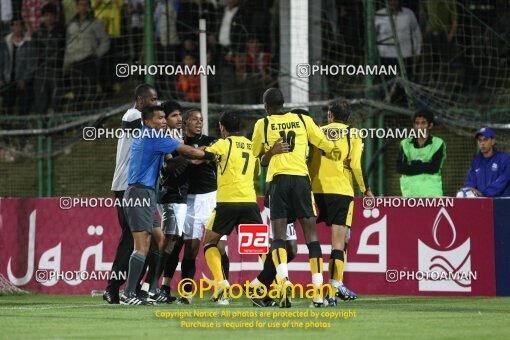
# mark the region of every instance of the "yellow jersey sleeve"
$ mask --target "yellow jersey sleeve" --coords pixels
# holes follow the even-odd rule
[[[227,141],[224,139],[219,139],[212,145],[206,148],[205,150],[213,153],[222,157],[226,155],[228,151],[227,145]]]
[[[264,119],[259,119],[256,123],[254,127],[254,132],[252,137],[253,149],[253,156],[258,157],[265,152],[262,152],[265,150],[264,145],[265,141],[264,132]]]
[[[366,185],[362,167],[363,142],[361,138],[356,137],[351,139],[350,165],[351,170],[358,185],[363,194],[366,190]]]
[[[321,130],[315,123],[311,117],[307,116],[302,116],[305,121],[308,135],[308,139],[311,144],[324,151],[327,153],[331,153],[335,147],[334,143],[328,140],[324,133]]]

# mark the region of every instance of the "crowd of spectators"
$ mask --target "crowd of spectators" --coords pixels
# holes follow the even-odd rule
[[[97,108],[98,100],[120,92],[122,79],[115,75],[115,65],[121,63],[144,64],[144,38],[145,0],[2,0],[0,8],[1,27],[0,56],[0,111],[10,114],[49,113],[61,110],[66,105],[66,110],[83,110]],[[210,100],[229,104],[241,100],[251,103],[259,102],[263,88],[275,84],[270,70],[276,59],[270,48],[275,46],[270,28],[273,22],[274,0],[246,0],[241,4],[240,0],[207,1],[203,0],[155,0],[154,5],[155,63],[170,65],[196,65],[199,60],[199,46],[198,19],[203,18],[207,20],[208,63],[216,65],[215,74],[209,78],[209,88]],[[156,79],[165,96],[195,102],[200,100],[200,82],[198,76],[189,75],[161,76]]]
[[[81,110],[98,108],[98,99],[110,98],[121,91],[123,79],[116,76],[115,65],[121,63],[144,64],[144,46],[145,0],[0,0],[0,110],[9,114],[46,113],[57,111]],[[252,104],[259,103],[263,89],[269,86],[276,86],[279,66],[279,2],[275,0],[154,0],[154,52],[156,64],[195,65],[199,62],[198,18],[207,19],[208,63],[216,66],[216,73],[208,79],[209,101],[227,104],[239,103]],[[397,50],[389,18],[391,12],[401,52],[406,65],[411,65],[423,55],[422,62],[436,61],[457,63],[464,60],[468,69],[481,61],[468,56],[474,42],[475,24],[463,22],[459,13],[460,4],[469,0],[389,0],[389,14],[384,1],[376,1],[377,11],[374,19],[379,60],[381,64],[397,64]],[[330,36],[322,34],[323,62],[344,63],[364,63],[366,50],[363,0],[322,0],[321,29],[332,31]],[[198,76],[157,77],[158,88],[164,97],[190,101],[200,101],[200,84]],[[488,25],[496,26],[498,15],[495,9],[493,15],[478,15]],[[329,55],[334,44],[341,45],[347,48],[345,55],[338,53],[334,56]],[[464,45],[464,55],[454,55],[459,44]],[[459,30],[465,33],[459,37]]]

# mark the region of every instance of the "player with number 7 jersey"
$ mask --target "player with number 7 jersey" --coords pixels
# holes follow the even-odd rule
[[[240,119],[235,113],[227,112],[220,117],[220,130],[223,138],[206,148],[207,151],[216,154],[218,158],[218,175],[217,204],[206,227],[206,231],[203,244],[206,261],[213,275],[216,288],[212,300],[222,304],[228,304],[228,298],[224,293],[229,286],[228,282],[222,270],[220,253],[217,247],[217,243],[223,235],[228,235],[240,224],[262,224],[262,220],[256,200],[256,194],[254,186],[254,175],[259,172],[259,161],[253,154],[253,143],[248,139],[239,135]]]

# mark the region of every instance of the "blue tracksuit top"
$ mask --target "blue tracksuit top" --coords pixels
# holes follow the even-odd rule
[[[479,151],[473,160],[464,187],[473,187],[482,192],[485,197],[510,197],[510,157],[509,155],[494,148],[494,155],[486,159]]]

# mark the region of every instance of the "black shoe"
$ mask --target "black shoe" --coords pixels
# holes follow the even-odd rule
[[[149,304],[146,299],[143,298],[139,296],[134,292],[132,292],[127,295],[124,292],[120,297],[120,304],[125,305],[147,305]]]
[[[156,303],[168,303],[168,295],[163,291],[159,289],[156,289],[156,292],[152,294],[149,291],[149,296],[151,299],[156,301]]]
[[[103,294],[103,300],[107,302],[109,304],[119,304],[120,302],[119,293],[118,291],[115,293],[108,290],[105,290]]]
[[[279,305],[280,308],[290,308],[292,304],[292,298],[291,300],[292,292],[292,285],[290,281],[286,280],[281,286],[280,291],[281,289],[281,293]]]
[[[162,285],[160,289],[160,291],[161,293],[166,295],[167,299],[166,303],[170,303],[169,304],[177,300],[177,298],[171,295],[170,288],[169,286],[163,285]]]
[[[140,292],[137,292],[136,295],[140,298],[146,301],[148,305],[149,304],[158,304],[155,299],[153,299],[151,295],[147,291],[143,290],[140,290]]]
[[[346,287],[345,285],[342,285],[337,288],[336,296],[340,298],[340,299],[344,301],[349,300],[355,300],[357,299],[357,295]]]
[[[177,300],[177,304],[190,305],[191,303],[191,298],[181,297]]]
[[[273,307],[277,305],[278,304],[275,300],[268,296],[266,296],[263,300],[266,307]]]
[[[260,287],[255,293],[255,288],[249,288],[249,295],[254,307],[266,307],[264,300],[265,297],[259,297],[263,295],[263,291]]]

